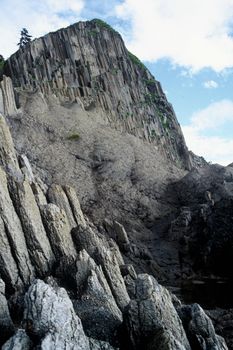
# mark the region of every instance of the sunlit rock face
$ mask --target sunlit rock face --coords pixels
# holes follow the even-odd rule
[[[97,20],[87,22],[79,22],[69,27],[47,35],[34,41],[11,56],[4,71],[12,77],[14,86],[33,90],[37,88],[45,94],[52,91],[62,102],[75,101],[81,104],[85,109],[89,110],[99,106],[106,112],[105,117],[111,125],[122,131],[130,133],[155,144],[163,153],[169,159],[186,168],[191,168],[190,158],[182,133],[171,104],[168,102],[160,84],[139,60],[127,50],[120,35],[104,22]]]

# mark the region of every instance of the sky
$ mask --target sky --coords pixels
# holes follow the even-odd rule
[[[26,27],[34,38],[81,20],[100,18],[112,25],[122,36],[129,50],[140,58],[156,78],[160,81],[168,99],[172,104],[182,128],[189,149],[211,162],[226,165],[233,162],[233,0],[43,0],[0,0],[1,10],[0,33],[0,53],[6,58],[16,51],[22,27]]]

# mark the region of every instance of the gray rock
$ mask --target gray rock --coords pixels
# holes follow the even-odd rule
[[[43,220],[52,248],[57,259],[63,257],[71,258],[75,259],[77,253],[72,240],[71,233],[71,229],[65,212],[54,204],[51,203],[42,207],[41,206],[41,211]]]
[[[0,83],[0,89],[2,93],[3,101],[3,107],[4,111],[2,113],[6,115],[6,116],[11,115],[13,115],[17,113],[17,110],[15,100],[15,96],[12,84],[12,80],[8,77],[4,75],[2,80]]]
[[[202,350],[210,349],[211,350],[227,350],[228,348],[223,338],[217,335],[216,335],[214,327],[212,322],[210,318],[206,314],[202,308],[197,304],[192,305],[184,306],[178,309],[179,314],[182,320],[188,337],[192,348],[196,348],[197,347]]]
[[[21,329],[19,329],[14,336],[9,339],[2,347],[2,350],[30,350],[32,347],[32,343],[30,339],[26,333],[25,330]]]
[[[65,186],[64,189],[68,198],[73,214],[77,225],[83,228],[86,228],[86,222],[83,213],[81,209],[80,203],[75,191],[74,188],[73,188],[69,186]]]
[[[2,165],[7,168],[11,168],[19,170],[18,160],[17,159],[13,143],[12,137],[4,117],[0,113],[0,165]]]
[[[17,215],[8,191],[7,181],[6,174],[0,166],[0,184],[1,182],[0,191],[0,215],[5,228],[5,232],[7,232],[7,236],[15,261],[17,265],[20,277],[25,284],[30,283],[34,276],[34,269],[31,263],[24,234],[20,221]],[[13,271],[15,271],[14,265],[13,267]]]
[[[33,193],[30,184],[28,180],[20,181],[11,177],[9,183],[10,193],[13,200],[14,206],[16,210],[21,221],[25,236],[29,253],[33,264],[37,272],[38,276],[44,276],[48,274],[51,270],[52,266],[55,261],[54,255],[51,248],[50,243],[43,225],[39,208],[38,207]]]
[[[36,280],[29,289],[25,296],[25,300],[24,323],[26,324],[27,330],[32,335],[41,339],[41,349],[61,350],[65,349],[69,350],[73,349],[88,350],[90,349],[88,340],[84,333],[80,319],[75,313],[72,303],[68,296],[67,292],[62,288],[56,288],[49,285],[40,280]]]
[[[89,227],[85,230],[76,227],[73,231],[73,235],[76,245],[80,249],[85,249],[92,258],[94,258],[97,263],[101,265],[106,278],[111,289],[113,295],[120,309],[123,310],[125,306],[129,303],[129,298],[120,269],[118,262],[118,259],[114,252],[110,248],[106,240],[102,236],[101,238]]]
[[[1,243],[0,256],[0,272],[2,277],[5,281],[7,283],[7,287],[11,290],[18,289],[16,288],[21,288],[23,284],[21,279],[19,275],[19,271],[16,263],[13,256],[7,234],[5,230],[5,226],[3,221],[0,216],[0,239]]]
[[[129,305],[126,310],[124,316],[124,323],[127,330],[130,341],[129,347],[133,349],[150,349],[189,350],[191,349],[188,341],[181,321],[172,303],[172,300],[169,292],[165,288],[158,284],[156,280],[151,276],[145,274],[143,275],[139,275],[135,283],[135,299],[130,301]]]
[[[112,347],[109,343],[102,341],[90,338],[89,337],[90,349],[91,350],[119,350],[119,348]]]
[[[24,155],[20,155],[19,158],[20,167],[22,172],[28,180],[30,184],[35,180],[33,172],[29,161],[26,155],[22,154]]]
[[[63,190],[61,186],[56,184],[52,184],[49,188],[47,194],[50,202],[57,205],[59,208],[64,210],[68,219],[71,228],[73,228],[77,226],[77,225],[74,218],[68,199],[65,192]]]
[[[114,221],[114,227],[116,234],[116,241],[121,249],[126,250],[129,245],[129,241],[128,236],[123,225],[116,221]]]
[[[7,301],[5,295],[5,283],[0,278],[0,338],[0,343],[4,342],[7,339],[14,333],[14,326],[10,315]]]
[[[117,338],[117,332],[122,322],[122,315],[114,299],[111,291],[100,266],[96,265],[93,259],[92,260],[84,250],[78,254],[80,255],[76,264],[77,270],[76,277],[77,285],[79,288],[79,293],[81,296],[78,300],[74,301],[74,309],[81,319],[87,335],[102,340],[109,341],[112,343],[116,342]]]

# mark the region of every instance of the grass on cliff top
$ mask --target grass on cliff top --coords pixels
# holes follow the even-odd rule
[[[95,23],[98,27],[107,29],[108,30],[115,33],[119,33],[117,31],[112,28],[109,24],[104,21],[100,19],[93,19],[91,22]]]
[[[4,59],[1,59],[0,62],[0,81],[2,79],[3,71],[5,63]]]
[[[137,65],[139,67],[144,70],[147,70],[146,66],[140,61],[140,59],[129,51],[128,50],[128,54],[129,58],[133,64]]]

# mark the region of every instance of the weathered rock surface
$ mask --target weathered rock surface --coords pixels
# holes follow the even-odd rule
[[[168,102],[159,82],[158,83],[150,73],[132,54],[128,52],[120,35],[102,22],[94,20],[89,22],[80,22],[69,27],[35,40],[29,45],[9,58],[6,65],[6,73],[10,75],[15,86],[32,90],[38,87],[45,94],[52,92],[58,96],[61,101],[77,101],[88,110],[98,106],[107,112],[109,121],[116,127],[155,143],[170,159],[179,161],[189,168],[191,163],[181,130],[172,107]]]
[[[14,325],[11,319],[7,302],[5,295],[5,284],[2,279],[1,281],[0,279],[0,344],[1,344],[11,336],[14,331]]]
[[[18,267],[19,276],[26,285],[31,282],[34,276],[34,269],[31,263],[27,246],[24,233],[22,228],[21,223],[17,215],[8,191],[6,174],[2,168],[0,168],[0,184],[1,182],[0,191],[0,211],[1,217],[9,243],[10,248],[14,256],[15,261]],[[15,266],[12,266],[12,270],[15,271]]]
[[[47,235],[43,225],[40,212],[30,185],[28,181],[23,179],[19,180],[11,178],[9,186],[12,199],[17,212],[21,222],[26,237],[27,245],[31,259],[36,270],[38,275],[42,277],[47,275],[50,271],[55,260]]]
[[[24,321],[26,325],[27,332],[41,341],[41,349],[45,350],[48,349],[60,350],[65,349],[78,349],[89,350],[89,343],[84,333],[81,321],[75,313],[71,302],[65,290],[61,288],[57,288],[46,284],[40,280],[36,280],[25,296],[25,304]]]
[[[120,36],[102,22],[96,20],[74,25],[36,40],[8,60],[5,73],[12,77],[14,88],[9,77],[4,77],[0,85],[0,111],[8,117],[0,116],[0,324],[0,343],[6,342],[2,349],[105,349],[218,350],[228,349],[224,340],[216,335],[212,322],[198,304],[184,306],[151,276],[140,272],[152,273],[158,279],[177,286],[181,280],[196,276],[232,278],[232,226],[233,168],[207,164],[199,157],[189,154],[173,110],[159,84],[139,61],[127,51]],[[230,347],[232,343],[227,329],[231,326],[227,313],[217,324],[216,314],[210,312],[220,333],[226,335]],[[192,165],[196,168],[186,174]]]
[[[139,275],[135,283],[135,296],[130,302],[124,314],[124,321],[130,341],[129,346],[132,349],[174,349],[187,350],[191,349],[180,319],[172,303],[171,297],[169,293],[166,289],[159,285],[157,281],[152,276],[146,275]]]
[[[193,349],[197,348],[205,350],[206,349],[210,349],[223,350],[227,349],[226,343],[223,338],[216,335],[214,327],[212,322],[208,316],[205,313],[201,307],[197,303],[189,306],[184,306],[179,309],[179,314],[182,320],[189,340]]]
[[[30,350],[32,347],[32,343],[30,339],[26,333],[24,329],[19,329],[14,336],[7,341],[2,347],[2,350]]]
[[[95,258],[98,264],[102,266],[104,273],[117,303],[121,310],[128,304],[129,298],[123,278],[121,274],[119,265],[117,257],[115,253],[108,245],[108,243],[104,237],[98,237],[90,227],[85,230],[77,228],[73,230],[73,236],[77,246],[81,249],[85,249],[91,257]]]
[[[59,259],[64,256],[68,258],[75,258],[77,254],[72,240],[71,233],[71,228],[68,219],[64,210],[59,208],[54,204],[50,203],[47,205],[43,206],[41,210],[42,212],[42,216],[44,224],[46,227],[48,235],[52,248],[57,259]]]

